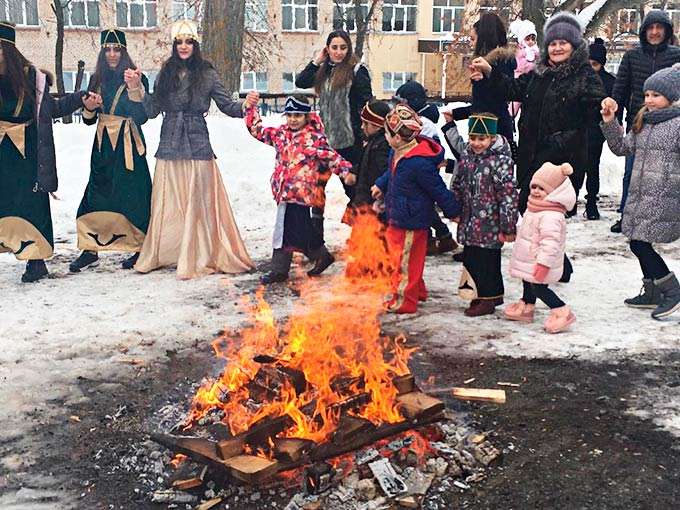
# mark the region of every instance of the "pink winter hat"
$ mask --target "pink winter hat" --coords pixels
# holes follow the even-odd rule
[[[568,162],[560,165],[555,165],[549,162],[546,162],[536,171],[531,181],[531,185],[536,184],[540,185],[547,193],[551,193],[565,181],[567,177],[573,173],[573,168]]]

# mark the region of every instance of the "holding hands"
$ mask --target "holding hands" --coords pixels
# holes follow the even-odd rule
[[[375,200],[379,200],[383,198],[383,193],[378,186],[374,185],[371,188],[371,195]]]
[[[352,186],[356,185],[357,179],[356,175],[350,172],[349,174],[348,172],[344,179],[344,183],[348,186]]]
[[[514,234],[506,234],[502,232],[499,235],[499,240],[503,243],[510,243],[515,241],[516,239],[516,235]]]
[[[471,74],[471,80],[475,81],[479,81],[490,74],[492,70],[491,66],[485,58],[481,57],[476,57],[471,63],[469,67]]]
[[[615,115],[618,110],[618,105],[615,100],[610,97],[607,97],[602,101],[601,106],[601,111],[602,117],[604,122],[610,122],[614,119]]]
[[[251,108],[257,106],[258,103],[260,99],[260,94],[256,91],[249,91],[246,96],[244,107],[247,108]]]
[[[137,89],[141,87],[141,70],[133,69],[126,69],[124,72],[124,80],[126,84],[128,89],[131,90]]]
[[[102,106],[103,102],[102,98],[99,94],[92,92],[88,92],[87,95],[82,95],[82,102],[84,107],[89,111],[93,111]]]

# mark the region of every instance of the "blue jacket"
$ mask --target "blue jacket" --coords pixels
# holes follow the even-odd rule
[[[385,196],[385,210],[389,225],[408,230],[426,229],[430,227],[434,211],[435,202],[448,218],[459,216],[461,209],[452,192],[448,190],[439,173],[438,166],[444,159],[444,149],[433,140],[423,137],[418,137],[416,146],[398,160],[395,168],[392,163],[395,151],[391,151],[388,160],[388,169],[375,183]]]

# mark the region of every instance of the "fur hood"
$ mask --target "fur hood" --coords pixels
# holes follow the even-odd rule
[[[590,66],[588,59],[589,55],[588,48],[584,40],[573,52],[568,61],[557,66],[551,66],[548,62],[548,56],[547,51],[536,65],[535,72],[539,75],[552,75],[558,79],[562,79],[575,73],[585,66]]]
[[[494,65],[495,63],[507,60],[514,60],[516,53],[517,49],[517,45],[513,44],[509,44],[504,47],[498,47],[489,52],[484,58],[490,63],[488,64]]]

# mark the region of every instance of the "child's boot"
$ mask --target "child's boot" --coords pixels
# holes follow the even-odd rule
[[[661,302],[651,314],[654,319],[661,319],[671,314],[680,308],[680,284],[675,276],[672,272],[662,278],[654,281],[654,283],[658,288],[662,296]]]
[[[552,309],[550,316],[545,320],[544,327],[545,331],[552,334],[562,332],[569,328],[570,325],[574,323],[576,319],[570,308],[566,305],[561,307]]]
[[[535,304],[526,304],[522,299],[517,302],[509,305],[504,309],[504,317],[509,320],[529,323],[533,322],[534,318]]]
[[[652,279],[642,278],[643,285],[638,296],[624,300],[624,304],[630,307],[637,308],[655,308],[661,304],[662,299],[661,292]]]

